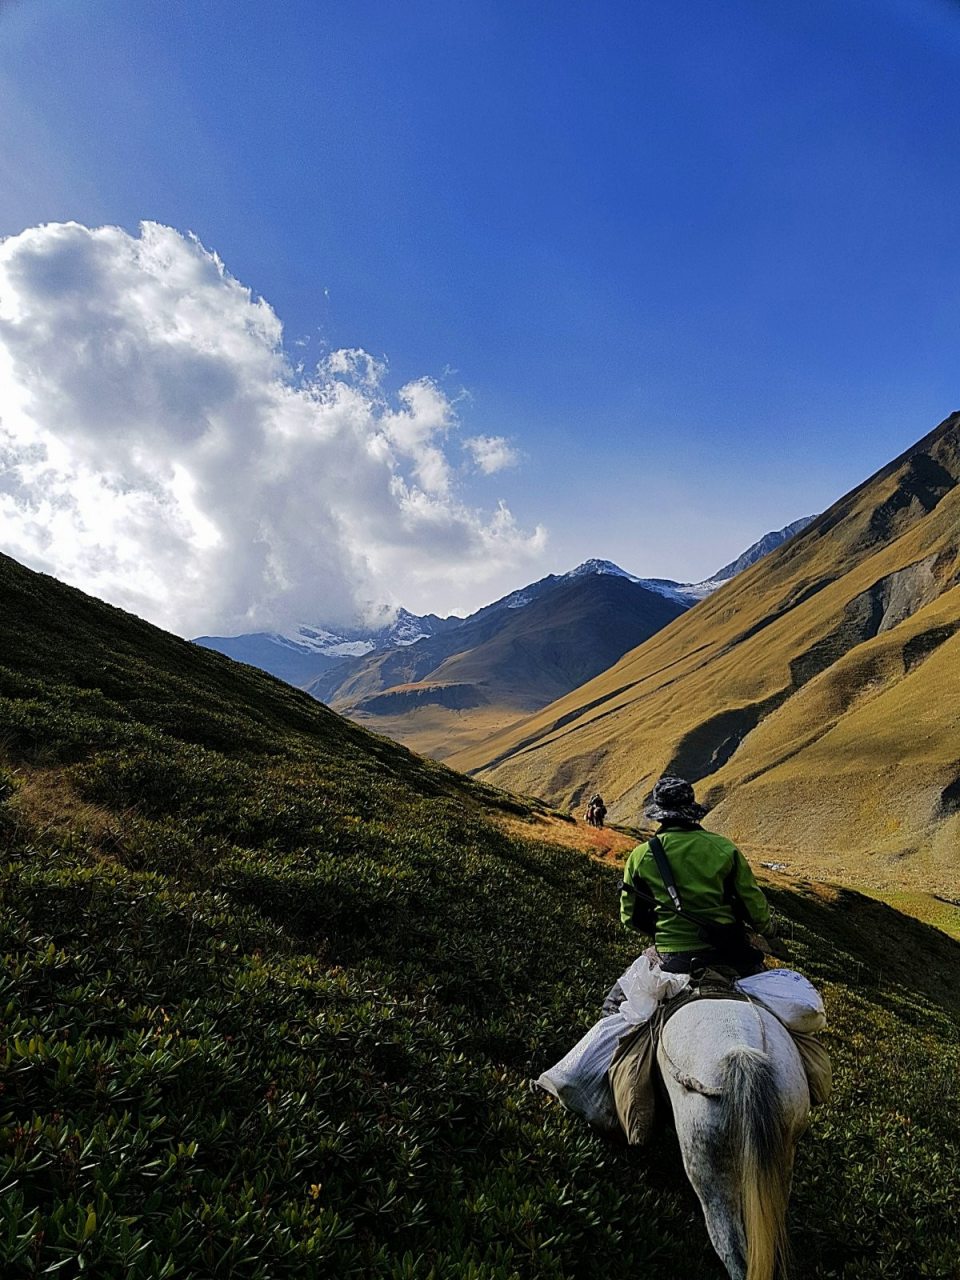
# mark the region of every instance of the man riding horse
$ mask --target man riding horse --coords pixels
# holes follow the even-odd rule
[[[656,836],[634,849],[625,865],[620,910],[622,922],[629,928],[654,936],[653,958],[666,972],[687,973],[696,968],[725,966],[745,977],[763,968],[763,953],[748,942],[747,928],[770,939],[777,935],[773,914],[744,857],[732,842],[700,826],[707,809],[696,802],[692,785],[684,780],[667,774],[658,781],[643,814],[659,824]]]
[[[669,1098],[685,1168],[703,1208],[710,1239],[732,1280],[768,1280],[789,1271],[786,1214],[796,1142],[807,1122],[811,1100],[822,1102],[829,1092],[829,1058],[810,1036],[791,1035],[773,1014],[730,991],[714,999],[694,999],[680,1007],[655,1030],[649,1023],[621,1040],[608,1073],[620,1121],[630,1141],[641,1140],[652,1119],[655,1069]],[[772,912],[743,856],[732,842],[701,827],[707,809],[696,802],[690,782],[664,775],[655,786],[644,816],[659,824],[657,834],[634,850],[625,865],[620,914],[624,925],[655,936],[647,957],[669,972],[699,974],[732,969],[742,977],[761,972],[764,954],[748,939],[747,928],[770,939],[777,935]],[[604,1014],[615,1011],[625,996],[618,982],[606,998]]]
[[[599,828],[603,827],[607,809],[600,793],[595,793],[589,802],[586,814],[586,820],[589,825]]]
[[[748,929],[772,939],[776,933],[772,912],[743,856],[732,842],[701,827],[707,809],[696,803],[691,783],[666,775],[659,780],[643,813],[659,826],[658,833],[635,849],[626,862],[619,904],[624,925],[654,935],[654,945],[629,967],[607,995],[602,1017],[565,1058],[534,1083],[606,1129],[611,1106],[628,1143],[642,1144],[652,1131],[658,1098],[667,1095],[686,1172],[702,1206],[710,1239],[731,1280],[772,1280],[790,1272],[786,1219],[796,1144],[808,1121],[810,1106],[830,1096],[830,1057],[811,1033],[824,1023],[822,1002],[813,1026],[799,1026],[766,1007],[755,976],[752,996],[744,979],[763,970],[763,953],[749,940]],[[629,1006],[657,966],[668,973],[691,975],[689,981],[674,979],[677,988],[641,1021]],[[782,971],[791,985],[806,980],[791,971]],[[631,1016],[617,1012],[626,1004]]]

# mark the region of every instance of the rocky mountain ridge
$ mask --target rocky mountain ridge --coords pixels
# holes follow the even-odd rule
[[[339,626],[331,624],[303,624],[285,632],[259,632],[230,636],[196,636],[195,643],[262,669],[299,687],[309,688],[320,699],[332,699],[358,659],[410,645],[469,624],[499,612],[524,608],[561,584],[596,575],[618,576],[686,607],[709,595],[721,582],[785,540],[812,518],[808,517],[776,532],[767,533],[735,561],[701,584],[683,584],[669,579],[637,577],[609,560],[589,559],[563,575],[552,574],[518,589],[463,618],[456,616],[416,615],[401,607],[383,626]]]

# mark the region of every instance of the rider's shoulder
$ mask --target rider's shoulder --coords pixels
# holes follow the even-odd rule
[[[699,834],[706,840],[716,849],[732,855],[737,852],[737,846],[732,840],[716,832],[711,831],[705,828],[701,828]]]

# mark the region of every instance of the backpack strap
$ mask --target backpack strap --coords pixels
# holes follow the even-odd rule
[[[680,915],[684,915],[677,885],[663,846],[658,836],[654,834],[648,842],[648,846],[654,858],[659,873],[673,905],[675,912]]]

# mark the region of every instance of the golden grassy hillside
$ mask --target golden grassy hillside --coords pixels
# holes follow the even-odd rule
[[[836,875],[863,877],[866,862],[872,882],[923,883],[934,890],[957,891],[960,870],[960,414],[954,414],[915,446],[831,507],[802,533],[664,629],[599,677],[449,763],[499,783],[567,806],[580,803],[586,790],[601,789],[617,822],[635,821],[654,779],[667,769],[701,782],[701,790],[716,807],[715,824],[753,849],[790,862],[791,856],[816,857]]]
[[[473,747],[478,742],[516,723],[519,713],[517,707],[507,704],[479,705],[463,709],[447,707],[435,696],[436,686],[430,685],[429,700],[418,706],[414,703],[391,714],[369,710],[368,706],[336,705],[336,710],[364,728],[406,745],[416,752],[439,761],[444,761],[453,753]],[[406,690],[414,694],[418,686],[406,686]]]

